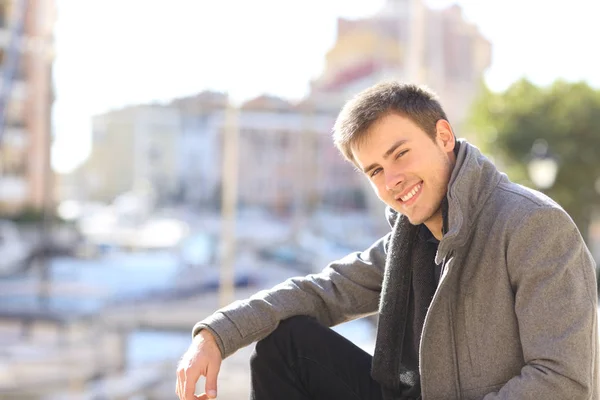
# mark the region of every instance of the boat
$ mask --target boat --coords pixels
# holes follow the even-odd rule
[[[15,223],[9,220],[0,220],[0,277],[10,275],[25,267],[32,257],[34,251],[34,247],[23,239]]]

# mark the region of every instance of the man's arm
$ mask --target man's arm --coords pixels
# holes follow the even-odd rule
[[[595,264],[572,220],[561,209],[549,207],[532,211],[510,237],[507,252],[508,271],[515,294],[515,307],[524,358],[527,364],[522,368],[521,373],[510,380],[497,392],[486,395],[483,400],[516,399],[591,399],[596,390],[593,386],[598,384],[598,361],[597,291],[594,270]]]
[[[269,290],[261,291],[245,301],[237,301],[215,313],[206,319],[196,324],[193,330],[193,337],[203,329],[209,330],[214,336],[224,358],[241,348],[267,336],[277,327],[280,321],[296,315],[306,315],[314,317],[324,325],[331,326],[356,318],[376,312],[378,308],[388,243],[390,233],[376,242],[368,249],[361,253],[353,253],[338,261],[332,263],[320,273],[300,278],[291,278]]]

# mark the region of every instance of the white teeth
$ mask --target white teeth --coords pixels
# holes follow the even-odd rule
[[[401,196],[401,200],[405,202],[409,200],[420,190],[421,186],[421,184],[420,184],[414,188],[406,195],[402,197]]]

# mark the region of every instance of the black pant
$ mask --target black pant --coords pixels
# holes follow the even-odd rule
[[[314,399],[333,400],[337,399],[352,400],[382,400],[380,385],[370,376],[372,356],[367,353],[336,332],[320,324],[314,318],[299,316],[283,321],[273,333],[258,343],[251,359],[251,381],[252,385],[251,400],[303,400]]]

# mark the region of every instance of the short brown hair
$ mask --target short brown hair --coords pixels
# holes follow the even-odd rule
[[[368,130],[383,117],[392,113],[396,113],[409,119],[416,124],[429,136],[434,140],[436,135],[436,123],[441,119],[447,120],[446,115],[440,104],[436,94],[422,86],[394,81],[387,81],[375,85],[361,92],[345,104],[336,121],[333,131],[334,144],[346,159],[356,165],[350,146],[365,140]]]

